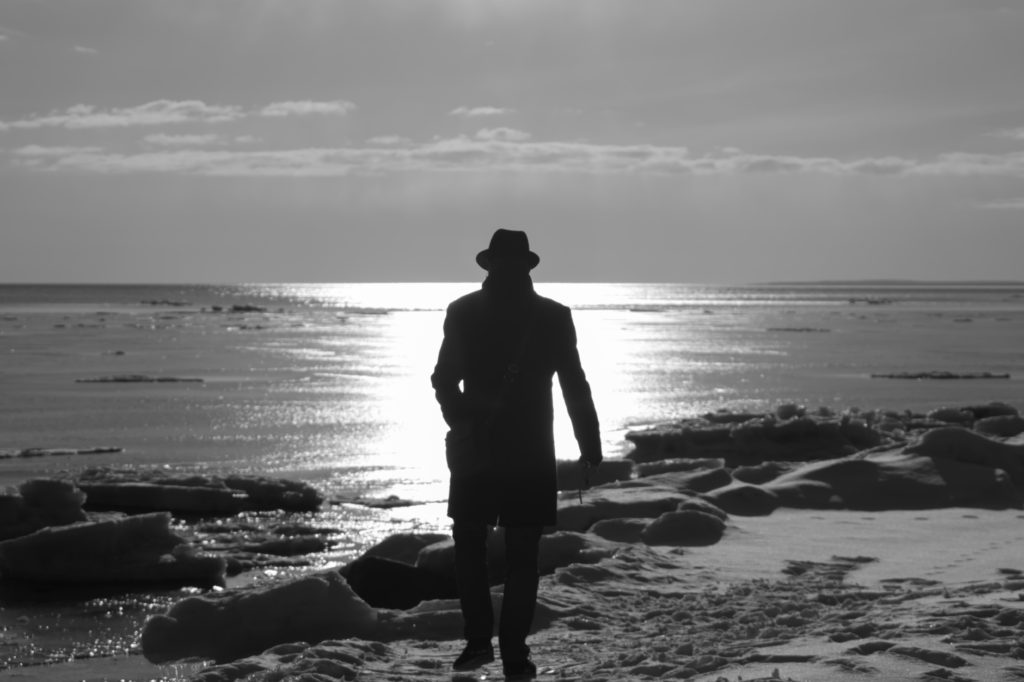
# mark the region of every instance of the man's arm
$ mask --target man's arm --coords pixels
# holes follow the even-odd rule
[[[565,308],[560,327],[559,350],[556,359],[556,369],[567,409],[580,450],[582,460],[592,466],[597,466],[603,459],[599,424],[590,386],[581,365],[578,351],[575,327],[569,310]]]
[[[444,320],[444,335],[435,368],[431,378],[431,383],[435,391],[435,396],[441,408],[443,418],[450,427],[470,417],[464,397],[459,385],[464,377],[463,355],[450,306]]]

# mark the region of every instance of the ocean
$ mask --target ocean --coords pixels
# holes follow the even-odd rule
[[[101,466],[160,467],[170,471],[218,474],[233,472],[297,478],[317,486],[329,500],[398,496],[421,504],[389,510],[335,502],[306,522],[333,529],[330,550],[314,560],[317,566],[342,564],[395,531],[445,531],[444,425],[429,384],[448,302],[479,287],[479,283],[381,283],[367,284],[141,285],[0,285],[0,487],[28,479]],[[624,455],[628,430],[723,409],[767,412],[786,402],[813,408],[915,410],[1002,400],[1024,409],[1024,284],[831,284],[720,286],[681,284],[573,284],[537,282],[536,290],[573,308],[582,361],[595,394],[606,457]],[[0,616],[11,642],[0,650],[0,667],[131,652],[143,619],[181,596],[176,592],[95,598],[47,597],[0,589]],[[873,373],[932,372],[989,373],[1009,378],[922,380],[872,378]],[[565,411],[556,398],[556,445],[561,458],[578,457]],[[28,448],[77,449],[116,447],[120,453],[13,457]],[[127,374],[180,381],[132,383],[94,381]],[[283,572],[267,569],[236,580],[277,579]]]
[[[0,296],[0,449],[119,447],[122,454],[0,460],[0,484],[87,466],[153,466],[218,473],[231,471],[295,477],[312,482],[327,493],[436,500],[444,497],[443,424],[429,385],[447,302],[478,287],[478,283],[382,283],[374,284],[148,285],[2,285]],[[538,284],[536,290],[573,308],[582,361],[595,394],[607,456],[621,455],[629,448],[622,436],[631,429],[720,409],[767,411],[784,402],[810,407],[915,410],[993,400],[1024,406],[1024,285],[883,284],[719,286],[676,284]],[[873,374],[910,371],[1010,374],[1010,379],[918,381],[871,378]],[[555,414],[559,457],[578,456],[564,409]],[[80,380],[132,374],[203,381],[147,383],[87,383]]]

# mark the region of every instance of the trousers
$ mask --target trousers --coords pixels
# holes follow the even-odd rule
[[[506,573],[504,583],[504,593],[499,624],[499,646],[503,661],[524,659],[530,653],[525,642],[533,621],[539,582],[538,565],[539,542],[543,528],[539,526],[514,526],[505,528]],[[494,629],[494,618],[490,594],[487,559],[487,540],[489,529],[486,524],[456,520],[453,525],[453,532],[458,593],[464,621],[464,636],[467,641],[490,640]]]

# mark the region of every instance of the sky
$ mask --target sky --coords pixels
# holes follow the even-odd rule
[[[1018,0],[92,0],[3,0],[0,4],[0,282],[210,282],[472,281],[482,274],[473,261],[495,228],[524,229],[540,258],[536,280],[733,283],[834,279],[1024,279],[1024,7]]]

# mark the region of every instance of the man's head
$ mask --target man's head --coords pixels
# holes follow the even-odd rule
[[[498,229],[492,236],[488,249],[481,251],[476,258],[477,264],[492,274],[526,273],[533,269],[539,262],[539,256],[531,251],[526,233],[521,231]]]

